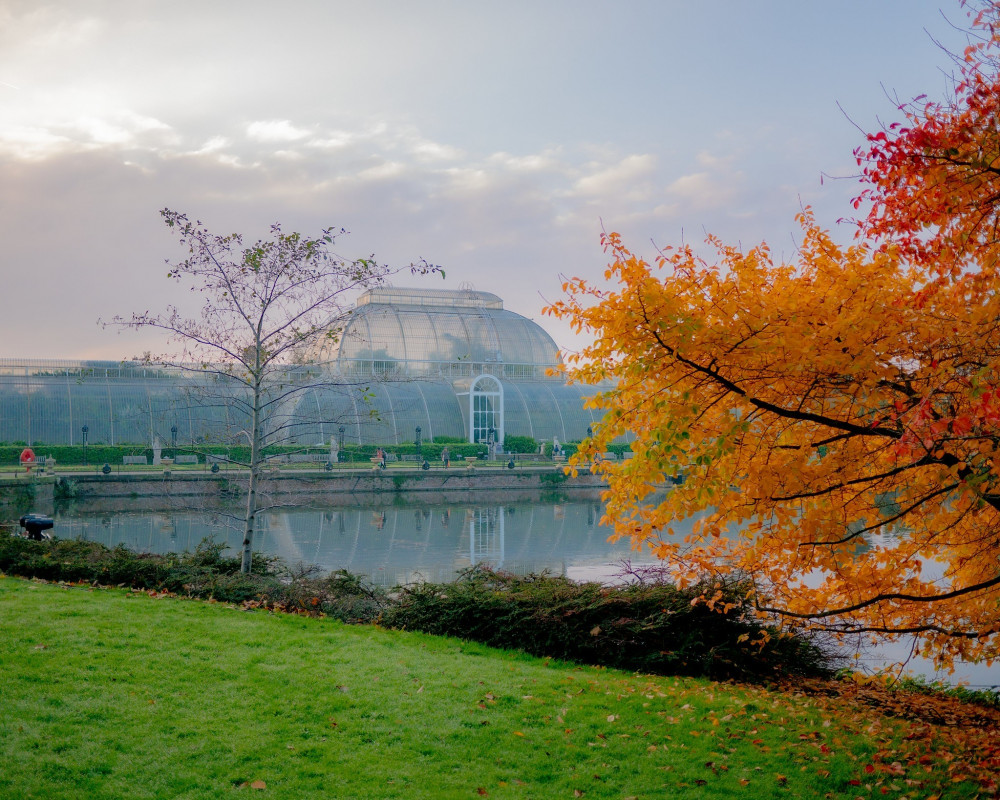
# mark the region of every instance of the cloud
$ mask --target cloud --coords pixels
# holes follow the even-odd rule
[[[0,123],[0,152],[28,160],[42,158],[55,152],[67,148],[73,141],[65,135],[58,134],[42,126],[27,125],[15,123]]]
[[[417,158],[422,161],[433,161],[437,162],[448,161],[455,161],[464,155],[460,149],[447,145],[426,140],[423,140],[413,143],[410,149],[411,153]]]
[[[652,152],[628,152],[610,145],[561,146],[515,152],[506,149],[479,154],[427,136],[412,125],[370,120],[327,125],[310,120],[271,118],[245,124],[182,125],[178,119],[115,111],[33,128],[0,124],[0,172],[17,177],[1,187],[6,199],[18,198],[17,213],[0,215],[0,237],[5,241],[9,263],[27,267],[6,286],[13,296],[35,297],[42,293],[74,335],[54,331],[20,341],[18,355],[76,357],[101,351],[111,358],[131,353],[132,342],[97,329],[92,320],[164,302],[162,260],[180,255],[174,242],[160,228],[157,210],[166,206],[203,220],[214,232],[242,231],[249,240],[266,234],[271,222],[312,235],[329,226],[344,226],[354,233],[342,241],[344,256],[376,254],[385,261],[404,264],[422,257],[447,268],[446,289],[466,281],[503,297],[508,308],[539,320],[562,345],[574,341],[569,327],[539,316],[545,298],[558,298],[561,272],[599,280],[606,262],[598,243],[602,224],[641,244],[654,236],[677,242],[683,224],[700,225],[691,213],[720,207],[733,215],[764,204],[759,196],[745,196],[741,174],[731,171],[726,151],[698,154],[696,171],[678,170]],[[31,304],[20,304],[0,319],[0,336],[33,327],[36,316]],[[745,229],[759,224],[759,215],[740,222]],[[58,277],[72,264],[72,280]],[[192,295],[174,301],[190,304]]]
[[[556,172],[564,169],[566,165],[559,161],[557,151],[548,150],[541,153],[521,155],[519,156],[504,152],[493,153],[488,157],[487,162],[496,168],[513,172],[530,173]]]
[[[633,154],[623,158],[617,163],[612,165],[594,164],[586,165],[592,171],[576,181],[574,188],[576,194],[593,197],[604,197],[625,193],[637,199],[648,194],[651,189],[650,181],[657,163],[656,157],[650,154]]]
[[[19,49],[37,52],[74,50],[94,42],[107,28],[107,24],[99,18],[87,16],[74,20],[53,5],[32,6],[21,13],[11,7],[0,7],[0,43],[7,52]]]
[[[309,136],[309,131],[295,127],[289,120],[268,120],[252,122],[248,125],[246,131],[248,138],[261,142],[291,142],[304,139]]]
[[[352,132],[339,130],[335,130],[326,132],[309,140],[307,144],[309,147],[322,150],[335,150],[345,148],[356,142],[358,138],[357,134]]]
[[[71,104],[59,104],[59,109],[48,108],[49,97],[41,103],[44,108],[37,108],[34,102],[12,110],[5,120],[0,122],[0,151],[24,159],[34,159],[54,156],[58,153],[109,147],[120,149],[137,148],[151,151],[178,145],[180,138],[171,126],[156,118],[126,109],[105,109],[92,113],[87,107],[100,108],[101,102],[88,103],[83,97],[76,97]]]
[[[195,154],[203,154],[219,152],[224,150],[230,146],[231,142],[226,136],[214,136],[205,141],[201,147],[194,151]]]
[[[356,176],[363,181],[369,180],[382,181],[390,179],[402,177],[406,171],[406,167],[400,162],[389,160],[385,160],[378,164],[363,170]]]
[[[718,171],[722,169],[728,169],[734,158],[732,150],[722,157],[706,150],[700,150],[696,156],[696,162],[707,169]]]
[[[679,177],[666,187],[667,191],[687,199],[698,199],[710,193],[713,189],[712,180],[707,172],[699,172]]]
[[[709,209],[723,209],[730,206],[738,195],[743,176],[738,172],[721,175],[703,171],[680,176],[668,184],[665,188],[666,194],[684,203],[686,208],[703,211]]]

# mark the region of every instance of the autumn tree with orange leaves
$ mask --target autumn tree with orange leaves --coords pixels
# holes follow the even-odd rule
[[[924,653],[947,665],[957,658],[988,661],[1000,655],[1000,284],[996,268],[1000,242],[1000,75],[1000,2],[974,8],[972,32],[980,37],[965,53],[951,101],[906,109],[908,124],[876,133],[859,154],[872,210],[855,245],[841,248],[806,211],[800,218],[804,241],[793,263],[777,263],[765,244],[746,253],[710,238],[718,257],[710,264],[688,247],[666,248],[651,264],[630,251],[615,233],[602,239],[610,259],[605,286],[570,278],[564,299],[546,309],[593,336],[593,344],[567,359],[566,376],[581,383],[614,382],[590,401],[605,416],[576,456],[576,468],[594,459],[608,478],[607,511],[617,537],[630,537],[670,563],[680,581],[722,573],[746,578],[762,613],[829,631],[914,636]],[[618,436],[634,437],[632,458],[616,464],[596,459]],[[675,521],[694,518],[694,534],[681,542],[672,536]],[[664,492],[672,477],[684,481]]]

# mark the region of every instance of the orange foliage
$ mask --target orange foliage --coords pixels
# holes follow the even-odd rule
[[[604,418],[577,454],[574,467],[588,463],[620,436],[633,437],[633,457],[620,463],[597,462],[609,480],[608,513],[617,537],[628,536],[670,561],[682,581],[714,571],[747,575],[762,611],[837,631],[916,635],[927,653],[947,664],[956,657],[990,660],[1000,654],[1000,295],[994,283],[948,280],[927,291],[935,269],[902,260],[897,249],[836,245],[807,211],[800,219],[805,238],[794,264],[775,263],[765,244],[745,254],[711,239],[719,258],[711,265],[686,248],[664,250],[652,265],[628,250],[615,233],[603,237],[611,262],[605,275],[609,289],[571,278],[564,286],[566,297],[545,310],[594,336],[594,343],[567,359],[567,378],[586,383],[614,382],[590,401]],[[670,537],[672,523],[696,518],[695,534],[683,542]],[[683,484],[663,490],[674,476],[684,476]]]

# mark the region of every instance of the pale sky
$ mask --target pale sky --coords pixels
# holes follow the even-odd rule
[[[794,252],[797,212],[808,203],[828,228],[853,212],[848,202],[860,191],[852,151],[864,141],[862,132],[899,117],[889,96],[945,95],[951,62],[934,40],[960,51],[965,17],[956,0],[502,0],[288,0],[280,4],[258,0],[0,0],[0,357],[117,359],[157,346],[156,341],[100,328],[96,320],[192,300],[167,281],[164,260],[184,257],[157,213],[166,206],[201,220],[217,233],[242,232],[251,240],[265,235],[271,222],[312,235],[329,226],[351,230],[337,251],[401,264],[423,258],[446,268],[447,279],[398,277],[395,284],[456,288],[462,283],[500,295],[509,309],[540,322],[565,349],[579,346],[567,327],[541,315],[541,307],[560,296],[560,274],[600,279],[606,262],[599,243],[602,228],[620,231],[632,248],[650,256],[658,246],[703,240],[706,231],[746,247],[766,239],[776,254]],[[849,240],[852,230],[840,224],[837,238]]]

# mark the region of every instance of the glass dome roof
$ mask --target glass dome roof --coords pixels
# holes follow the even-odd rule
[[[358,300],[356,308],[333,323],[336,334],[315,350],[315,359],[346,375],[476,375],[487,372],[515,379],[544,379],[548,370],[560,364],[558,348],[552,338],[536,323],[504,308],[500,297],[486,292],[394,287],[378,287],[365,292]]]
[[[418,425],[428,439],[438,436],[461,437],[471,441],[502,441],[506,435],[527,436],[537,441],[582,439],[601,413],[586,406],[586,399],[600,387],[564,383],[562,377],[547,372],[561,363],[555,341],[535,322],[504,309],[501,298],[485,292],[380,287],[364,293],[353,310],[331,323],[331,336],[278,381],[277,390],[284,398],[272,406],[268,424],[284,430],[293,442],[311,444],[336,436],[353,443],[397,444],[412,441]],[[149,443],[158,437],[163,442],[225,441],[248,427],[246,388],[181,369],[157,368],[126,362],[77,362],[0,359],[0,441],[80,444],[86,427],[89,444]]]

